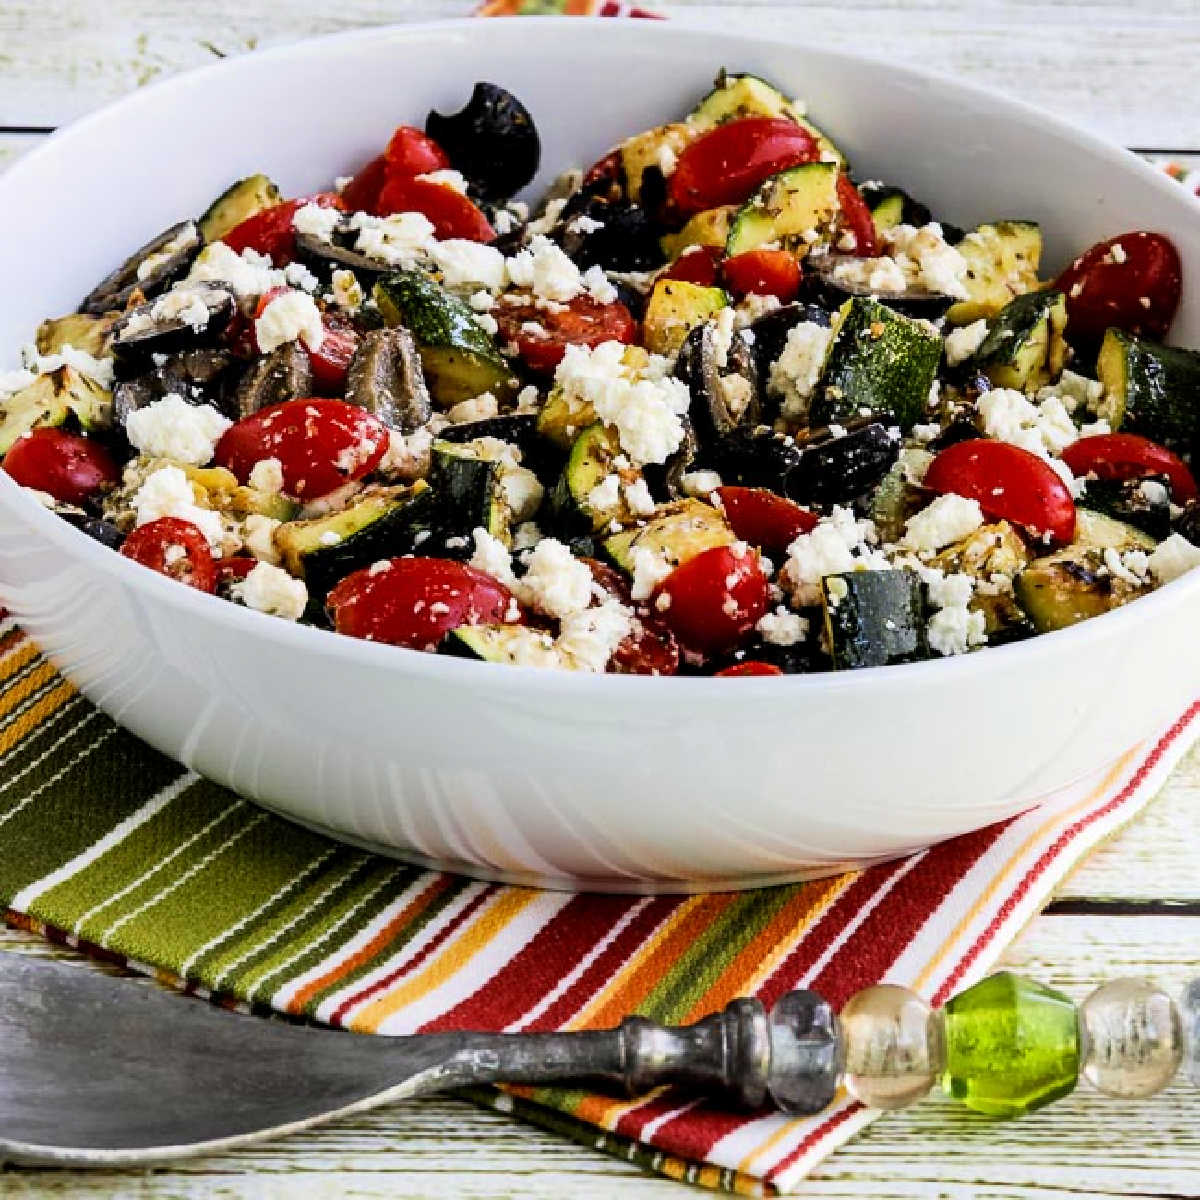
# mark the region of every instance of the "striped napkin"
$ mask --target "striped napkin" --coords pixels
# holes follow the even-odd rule
[[[795,986],[814,987],[837,1005],[857,989],[882,980],[911,986],[937,1003],[983,975],[1082,854],[1125,822],[1154,794],[1200,729],[1200,702],[1171,726],[1033,812],[890,864],[811,883],[754,891],[690,897],[579,896],[478,882],[410,867],[346,847],[268,814],[149,749],[78,695],[11,620],[0,621],[0,904],[9,923],[125,964],[232,1007],[274,1010],[372,1034],[475,1029],[514,1031],[606,1027],[635,1012],[666,1023],[689,1022],[749,993],[770,1004]],[[633,1102],[567,1089],[477,1090],[471,1097],[670,1176],[739,1193],[766,1194],[794,1189],[811,1168],[875,1116],[841,1094],[830,1110],[810,1120],[736,1113],[663,1090]]]

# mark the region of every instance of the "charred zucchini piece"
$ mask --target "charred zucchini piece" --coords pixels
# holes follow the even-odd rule
[[[726,244],[726,254],[731,257],[774,243],[798,253],[806,253],[810,246],[826,240],[831,225],[839,210],[837,191],[838,168],[835,163],[817,162],[790,168],[768,178],[739,210],[731,225]]]
[[[857,188],[871,211],[876,233],[881,236],[896,225],[904,224],[920,227],[932,222],[932,214],[929,208],[898,187],[876,183],[863,183]]]
[[[915,661],[928,656],[925,628],[925,604],[922,583],[914,572],[901,570],[858,571],[824,577],[822,581],[822,601],[827,642],[834,671]]]
[[[626,193],[629,199],[636,202],[641,198],[643,179],[647,171],[652,168],[661,171],[663,161],[679,154],[697,136],[698,131],[683,123],[675,123],[654,128],[627,140],[620,147],[620,155],[626,183]]]
[[[1142,478],[1123,480],[1087,479],[1084,499],[1088,508],[1138,529],[1157,541],[1164,539],[1171,533],[1171,503],[1168,477],[1164,476],[1150,476]]]
[[[660,238],[660,246],[667,258],[673,261],[682,255],[687,249],[697,246],[707,246],[723,250],[728,239],[731,220],[736,216],[738,209],[736,205],[728,205],[702,211],[690,218],[678,232],[664,235]]]
[[[156,295],[177,278],[183,275],[203,244],[203,240],[194,221],[184,221],[173,226],[139,249],[86,296],[80,306],[81,312],[99,314],[123,308],[136,289],[146,296]]]
[[[719,311],[728,305],[728,297],[722,288],[708,287],[683,281],[662,279],[656,282],[648,302],[643,322],[643,340],[646,349],[655,354],[672,355],[678,351],[691,331],[709,320]]]
[[[1179,451],[1192,451],[1200,447],[1200,352],[1157,344],[1111,328],[1106,334],[1097,361],[1097,374],[1105,389],[1105,400],[1099,413],[1116,429],[1138,433]]]
[[[989,643],[995,634],[1003,634],[1006,640],[1013,640],[1011,635],[1033,632],[1024,611],[1017,602],[1010,588],[1003,585],[1003,578],[1012,579],[1029,564],[1030,554],[1024,539],[1008,522],[1001,521],[980,527],[966,538],[946,548],[933,559],[930,565],[949,573],[963,572],[979,582],[968,607],[984,614]]]
[[[0,402],[0,456],[6,453],[21,435],[35,428],[62,425],[69,414],[73,414],[83,429],[90,433],[111,429],[113,417],[112,395],[98,383],[65,364],[53,372],[37,377],[31,384]]]
[[[44,320],[39,326],[36,335],[36,348],[40,355],[47,356],[59,353],[65,345],[88,353],[97,358],[108,357],[111,353],[111,336],[113,328],[120,315],[118,312],[106,312],[101,314],[83,313],[70,314],[61,318]]]
[[[274,404],[312,395],[314,382],[310,356],[297,341],[289,341],[255,361],[243,377],[236,391],[235,402],[238,418],[244,418]]]
[[[511,513],[503,484],[504,465],[495,450],[486,441],[462,444],[434,441],[429,482],[437,499],[438,531],[446,537],[470,539],[473,530],[481,527],[507,545],[511,542]]]
[[[814,425],[848,422],[867,412],[907,430],[923,416],[942,353],[942,338],[922,323],[899,314],[873,299],[857,298],[847,302],[838,315],[835,334],[811,402],[811,419]]]
[[[901,443],[881,423],[873,422],[864,427],[808,446],[802,452],[799,464],[787,477],[787,496],[800,502],[840,503],[863,496],[879,483],[897,460]]]
[[[427,385],[434,402],[443,409],[490,391],[501,402],[515,393],[517,380],[468,305],[418,272],[397,272],[377,282],[373,294],[388,326],[404,325],[411,333],[419,352]]]
[[[970,324],[979,319],[995,317],[1014,297],[1038,289],[1037,275],[1042,251],[1042,236],[1039,226],[1035,222],[1010,220],[984,224],[965,235],[956,247],[968,262],[968,271],[965,282],[969,297],[954,304],[947,313],[947,320],[956,325]]]
[[[809,269],[804,282],[803,294],[813,304],[831,310],[837,309],[849,299],[860,298],[872,298],[903,315],[933,321],[943,317],[954,301],[952,296],[914,286],[898,292],[886,292],[873,289],[866,283],[853,282],[837,276],[838,263],[857,261],[842,255],[830,255],[821,259]]]
[[[602,542],[606,554],[621,568],[632,574],[635,568],[635,558],[639,550],[649,550],[673,568],[713,547],[730,545],[737,539],[718,510],[700,501],[690,499],[677,502],[668,510],[660,513],[641,527],[610,536]]]
[[[689,115],[688,123],[695,128],[705,130],[730,120],[746,117],[766,117],[790,119],[813,135],[821,150],[822,159],[846,167],[845,157],[829,137],[807,119],[803,105],[789,99],[777,88],[756,75],[729,73],[722,69],[717,78],[713,89]]]
[[[555,667],[561,669],[576,669],[575,660],[569,657],[556,645],[553,637],[548,632],[521,625],[463,626],[448,633],[440,647],[440,652],[452,656],[508,665]]]
[[[362,492],[348,508],[321,518],[283,523],[274,531],[274,542],[285,567],[294,575],[304,578],[311,595],[321,600],[340,579],[379,560],[414,552],[420,533],[430,530],[431,496],[428,486],[420,481],[409,488],[376,488]]]
[[[975,354],[974,365],[985,374],[994,386],[1022,391],[1035,390],[1058,378],[1064,365],[1066,346],[1063,335],[1067,320],[1066,299],[1060,292],[1029,292],[1010,301],[989,326],[987,335]]]
[[[619,483],[608,497],[595,491],[610,475],[620,477],[614,465],[621,452],[617,434],[601,423],[597,423],[584,430],[576,439],[562,474],[551,496],[551,505],[556,526],[566,537],[606,531],[614,520],[623,525],[629,523],[631,514]]]
[[[370,412],[388,427],[410,433],[427,423],[432,415],[432,405],[416,343],[408,330],[401,326],[372,331],[364,335],[349,365],[345,398]]]
[[[580,432],[595,422],[596,416],[591,404],[569,398],[558,388],[553,388],[537,417],[537,428],[539,435],[563,452],[568,452]]]
[[[283,202],[283,197],[277,185],[263,174],[255,174],[237,181],[220,194],[209,206],[198,221],[199,231],[207,244],[221,239],[241,222],[261,211],[278,205]]]
[[[449,426],[438,434],[440,440],[453,443],[470,442],[485,438],[495,439],[514,446],[520,451],[522,465],[530,469],[543,481],[557,479],[563,464],[563,458],[557,447],[539,433],[538,426],[539,417],[532,413],[518,413]]]
[[[696,434],[702,444],[727,436],[739,428],[754,428],[760,423],[761,407],[758,400],[757,369],[751,348],[739,334],[734,333],[727,348],[722,349],[716,325],[706,322],[689,333],[680,350],[674,374],[688,386],[691,397],[689,417]]]
[[[897,542],[904,535],[906,521],[927,505],[933,499],[930,492],[911,482],[904,461],[897,461],[879,483],[870,501],[868,515],[875,524],[881,542]],[[927,456],[932,462],[932,455]]]

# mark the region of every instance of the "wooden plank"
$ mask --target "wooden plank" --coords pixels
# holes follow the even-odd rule
[[[1069,0],[1053,5],[1031,5],[1023,0],[851,0],[847,3],[704,5],[682,1],[662,6],[671,14],[710,28],[737,30],[755,28],[842,48],[857,48],[993,86],[1085,124],[1125,144],[1200,149],[1200,107],[1179,100],[1191,94],[1200,41],[1193,0],[1148,0],[1135,6]],[[278,0],[270,5],[216,0],[199,7],[184,0],[110,0],[100,7],[85,0],[10,0],[0,8],[0,125],[56,125],[145,83],[225,55],[362,25],[466,14],[471,0],[345,0],[334,8],[321,0]]]

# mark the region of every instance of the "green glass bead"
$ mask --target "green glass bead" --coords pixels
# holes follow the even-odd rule
[[[946,1059],[941,1084],[948,1095],[989,1116],[1009,1118],[1026,1114],[1070,1093],[1076,1085],[1080,1056],[1080,1041],[1075,1007],[1067,996],[1006,971],[985,979],[947,1002],[944,1009]]]

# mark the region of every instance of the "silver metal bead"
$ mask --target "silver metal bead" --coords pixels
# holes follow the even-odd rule
[[[845,1046],[844,1086],[864,1105],[884,1109],[896,1109],[912,1104],[925,1095],[944,1066],[943,1016],[912,991],[895,985],[877,985],[854,994],[839,1015]]]
[[[1183,1023],[1176,1005],[1168,994],[1146,980],[1125,978],[1104,983],[1089,995],[1078,1010],[1084,1048],[1081,1073],[1098,1091],[1111,1096],[1129,1099],[1150,1096],[1165,1088],[1178,1069],[1184,1053]]]
[[[1194,978],[1185,984],[1180,1003],[1184,1037],[1186,1068],[1190,1080],[1193,1086],[1200,1087],[1200,978]]]

